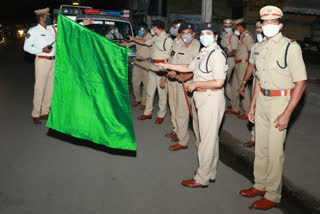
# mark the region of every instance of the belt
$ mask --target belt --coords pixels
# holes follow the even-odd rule
[[[55,58],[55,56],[38,56],[36,57],[50,60],[54,60]]]
[[[222,89],[212,89],[200,88],[196,88],[197,93],[198,92],[202,92],[213,91],[218,91]]]
[[[237,64],[243,62],[248,62],[248,59],[244,60],[235,60],[236,65]]]
[[[145,59],[147,60],[143,59],[136,58],[137,61],[142,62],[146,61],[146,60],[150,61],[151,59],[152,58],[147,58]]]
[[[163,63],[168,62],[168,59],[164,60],[157,60],[151,59],[151,62],[154,63]]]
[[[291,96],[293,89],[285,90],[269,90],[260,88],[261,91],[264,96],[287,96],[288,94],[288,90]]]
[[[228,58],[231,58],[235,56],[233,56],[228,56]]]

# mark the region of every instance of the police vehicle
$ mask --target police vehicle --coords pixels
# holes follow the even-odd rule
[[[79,23],[83,22],[85,18],[94,20],[92,24],[86,26],[86,27],[110,40],[116,43],[120,43],[125,41],[127,35],[134,36],[132,26],[129,20],[129,10],[117,11],[106,10],[98,9],[94,9],[88,6],[68,5],[61,5],[59,9],[53,9],[53,15],[62,14],[71,19]],[[129,48],[133,51],[128,53],[129,58],[128,77],[129,83],[131,83],[132,69],[136,50],[134,45]]]

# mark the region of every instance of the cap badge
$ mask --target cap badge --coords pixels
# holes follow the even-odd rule
[[[268,13],[272,13],[272,9],[270,7],[267,11]]]
[[[211,24],[208,24],[208,27],[211,27]]]
[[[188,25],[188,28],[191,28],[191,25]]]

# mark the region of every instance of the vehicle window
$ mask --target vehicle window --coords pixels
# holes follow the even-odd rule
[[[131,29],[129,23],[113,21],[103,21],[95,20],[92,25],[87,25],[86,27],[99,34],[105,37],[110,40],[114,41],[115,42],[122,42],[125,40],[125,36],[128,35],[132,35]]]

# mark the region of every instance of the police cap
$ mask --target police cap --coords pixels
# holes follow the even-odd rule
[[[164,29],[165,25],[165,23],[163,21],[159,20],[153,20],[152,22],[152,26],[162,29]]]
[[[217,27],[215,24],[209,23],[203,23],[205,24],[201,24],[199,28],[199,30],[200,32],[204,30],[209,30],[215,33],[216,33],[218,32]]]
[[[190,23],[185,23],[180,26],[178,31],[179,31],[180,34],[183,30],[190,29],[193,31],[195,30],[194,27],[194,25]]]

